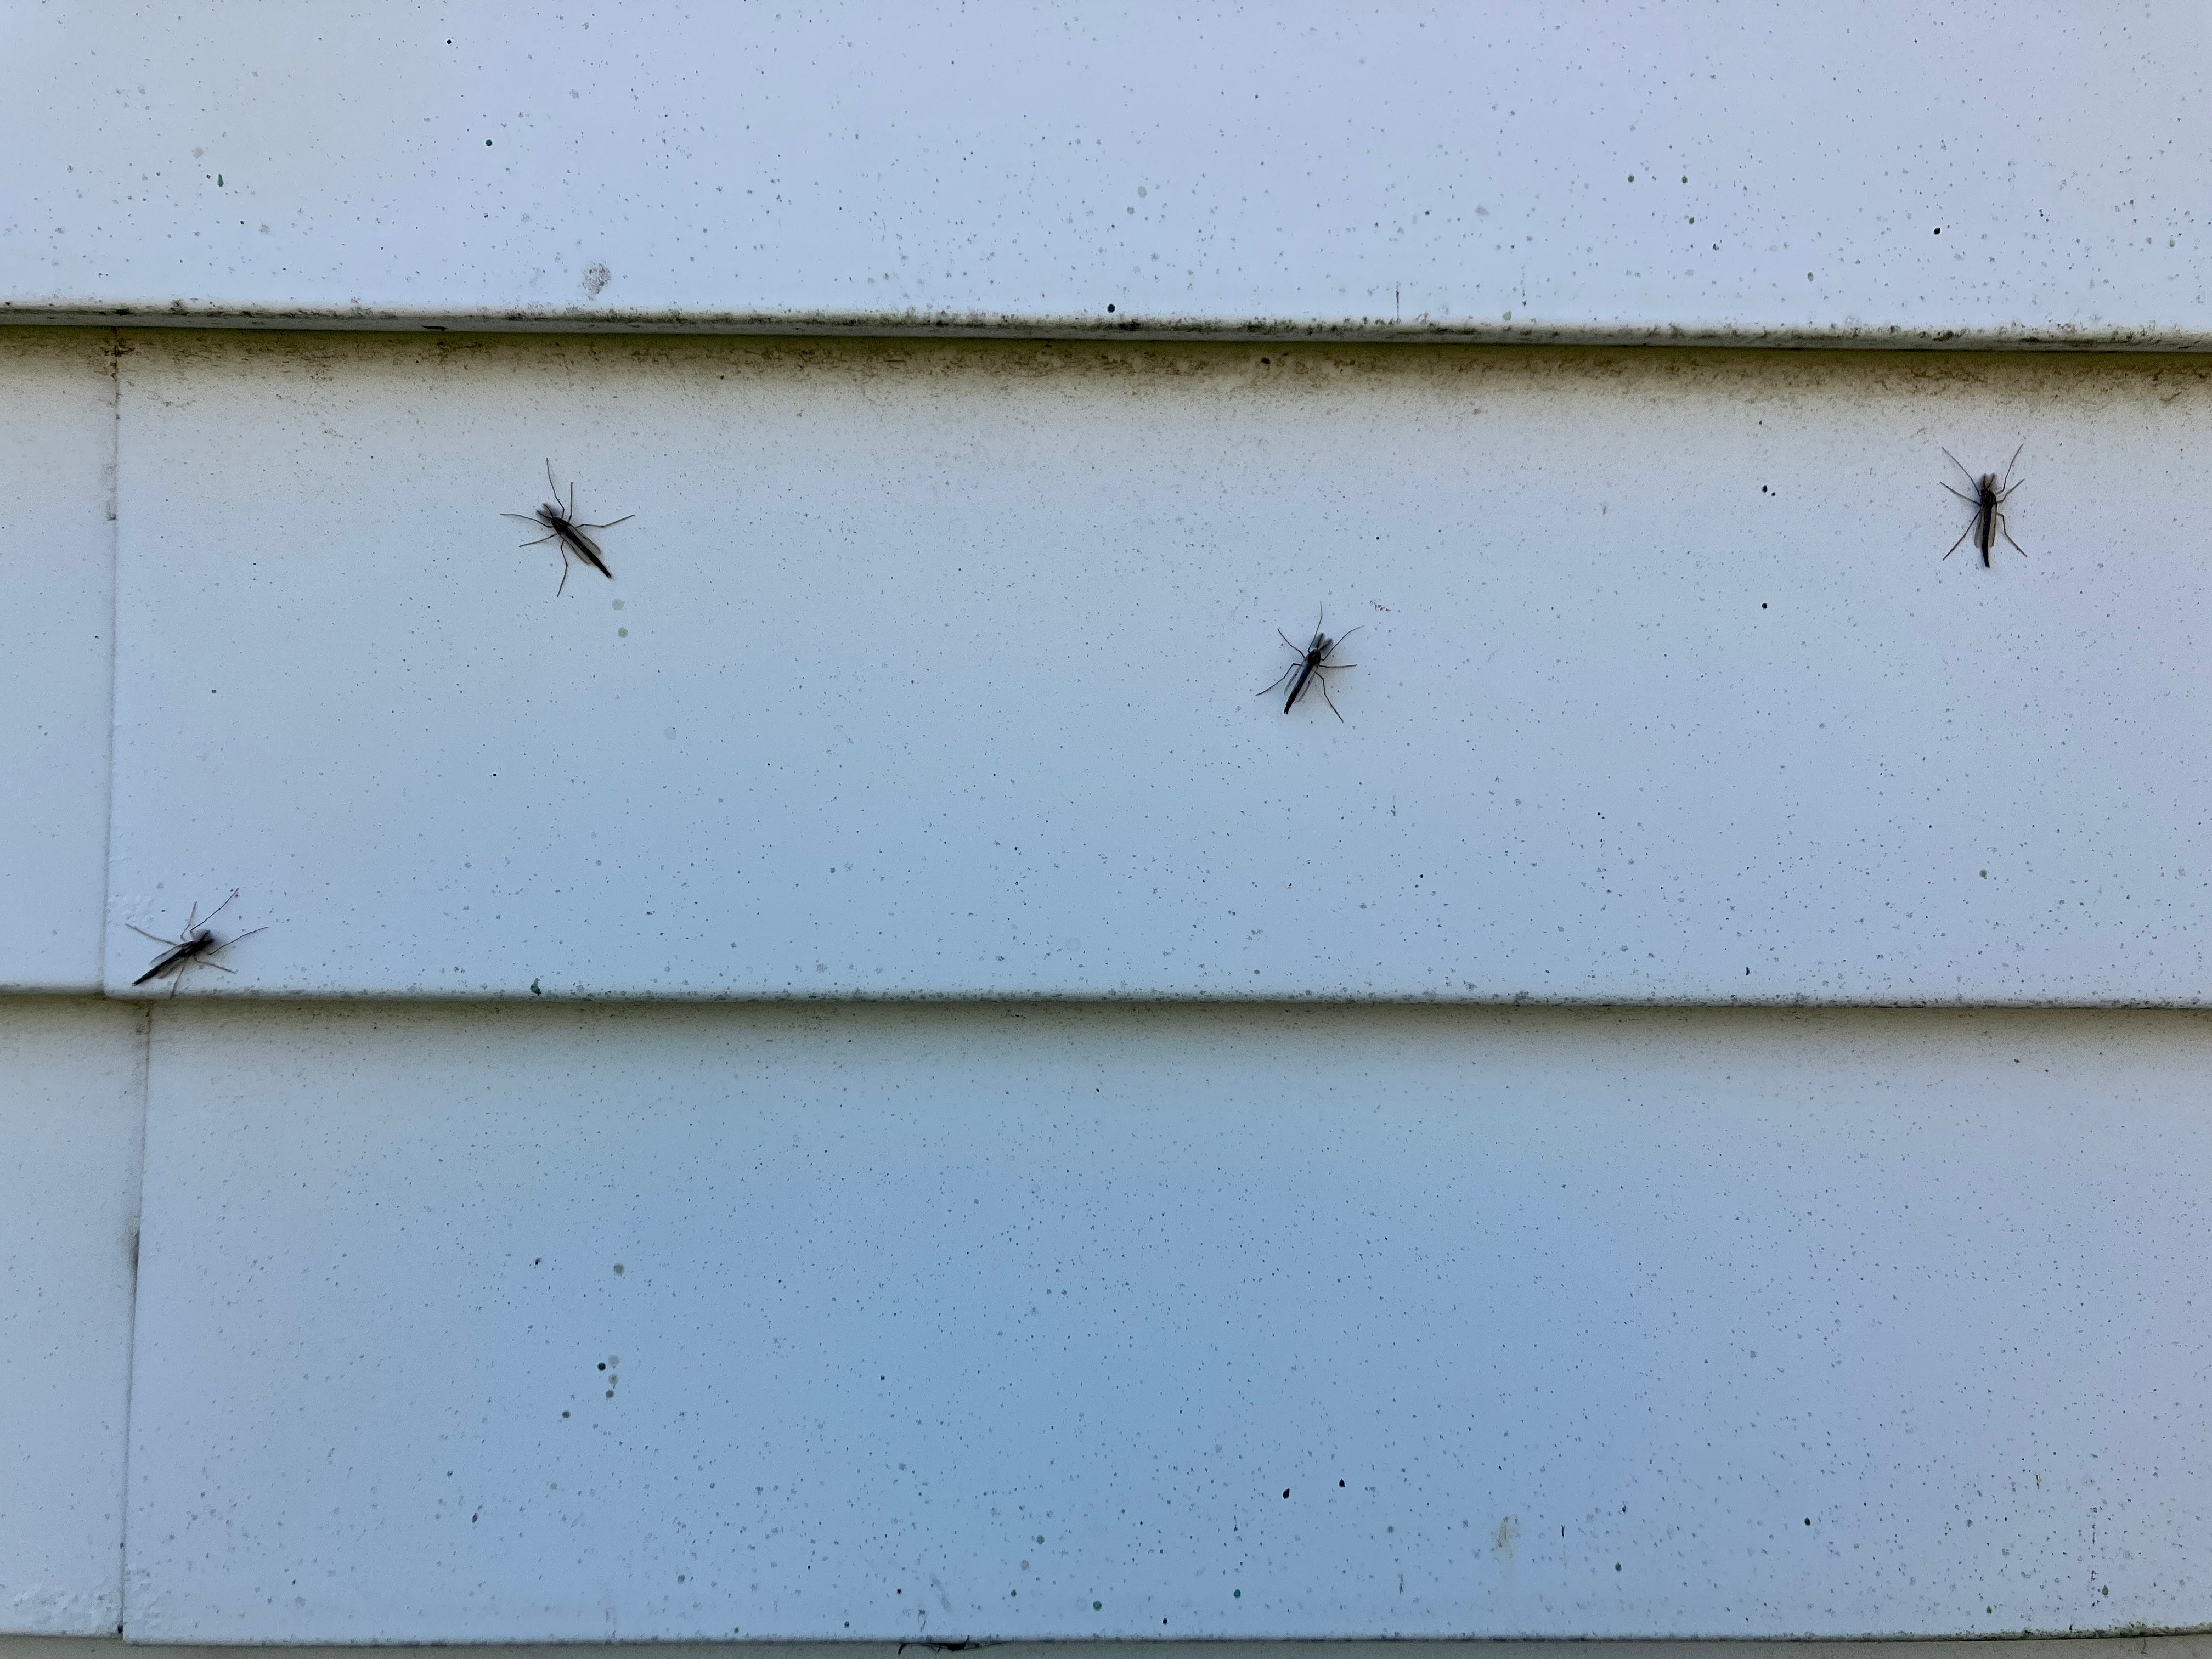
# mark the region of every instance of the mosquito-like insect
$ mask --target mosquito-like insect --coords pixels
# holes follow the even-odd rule
[[[560,488],[554,481],[548,459],[547,467],[548,481],[556,499],[540,505],[533,514],[501,514],[505,516],[548,530],[547,535],[520,545],[528,547],[556,542],[563,559],[563,574],[556,597],[564,591],[572,555],[611,580],[611,572],[605,562],[601,550],[586,532],[602,531],[629,520],[635,514],[603,524],[582,524],[574,520],[574,486],[569,487],[565,510],[561,502]]]
[[[1358,626],[1334,640],[1321,630],[1321,614],[1317,612],[1316,629],[1308,647],[1300,647],[1279,630],[1279,639],[1297,657],[1274,682],[1255,695],[1267,696],[1288,680],[1292,681],[1283,711],[1287,714],[1311,684],[1319,684],[1331,712],[1343,720],[1329,696],[1324,672],[1327,668],[1348,669],[1358,665],[1331,660],[1333,653],[1353,632],[1360,631]]]
[[[166,976],[173,980],[170,994],[173,998],[181,984],[185,969],[196,963],[228,972],[236,971],[210,959],[213,954],[266,929],[261,927],[225,939],[218,939],[209,924],[239,896],[239,890],[233,889],[228,897],[204,918],[198,917],[195,902],[184,930],[177,939],[166,939],[126,922],[131,930],[167,948],[145,973],[133,981],[134,988]]]
[[[1973,493],[1962,492],[1946,483],[1945,488],[1973,507],[1973,515],[1967,527],[1943,556],[1947,559],[1972,536],[1986,568],[1991,565],[1990,555],[1998,533],[2025,556],[2025,551],[2010,535],[2002,508],[2012,492],[2020,486],[2011,477],[2012,470],[2024,445],[2023,440],[2008,465],[2002,483],[1993,471],[1976,478],[1946,448],[1943,452],[1967,478]]]

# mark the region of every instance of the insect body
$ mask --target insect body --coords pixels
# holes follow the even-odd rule
[[[170,994],[173,998],[182,981],[184,970],[195,963],[228,972],[235,971],[210,959],[214,953],[266,928],[256,928],[226,939],[218,939],[209,924],[240,895],[236,889],[204,919],[198,916],[196,902],[179,939],[167,939],[126,922],[132,931],[167,948],[133,984],[135,988],[164,977],[173,980]]]
[[[1973,493],[1961,492],[1946,483],[1945,488],[1975,509],[1969,525],[1943,556],[1947,559],[1972,536],[1985,566],[1989,568],[1995,539],[1999,534],[2025,556],[2025,550],[2011,538],[2002,508],[2012,492],[2020,486],[2011,477],[2012,468],[2024,446],[2024,441],[2008,464],[2002,483],[1995,473],[1987,473],[1976,479],[1947,449],[1943,452],[1968,479]]]
[[[1286,714],[1311,684],[1318,684],[1331,710],[1341,720],[1342,717],[1329,696],[1324,670],[1328,669],[1348,669],[1357,665],[1331,660],[1333,653],[1358,627],[1334,639],[1320,630],[1321,616],[1317,613],[1316,629],[1308,646],[1301,648],[1279,630],[1279,638],[1298,658],[1272,684],[1255,695],[1265,696],[1287,682],[1291,684],[1284,710]]]
[[[611,572],[604,561],[603,553],[587,532],[601,531],[628,520],[634,514],[604,524],[582,524],[574,520],[574,486],[569,487],[566,508],[561,504],[559,487],[554,483],[549,460],[547,465],[549,486],[553,489],[556,500],[540,505],[533,514],[502,514],[507,517],[545,529],[549,534],[521,545],[526,547],[556,542],[561,549],[564,571],[556,597],[564,591],[572,555],[611,580]]]

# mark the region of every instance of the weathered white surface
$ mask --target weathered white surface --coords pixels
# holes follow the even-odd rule
[[[2201,1541],[2212,1522],[2203,1260],[2212,1158],[2203,1084],[2212,1032],[2197,1015],[1622,1013],[1457,1010],[286,1008],[177,1004],[155,1026],[131,1462],[130,1632],[150,1640],[393,1641],[643,1638],[1881,1633],[2115,1629],[2212,1622]]]
[[[5,925],[0,925],[0,991],[88,991],[99,986],[107,815],[112,618],[114,399],[106,331],[0,333],[0,542],[9,596],[0,611],[0,860],[8,875]]]
[[[118,1630],[121,1618],[123,1505],[143,1079],[137,1011],[98,1000],[0,999],[0,1632],[82,1635]]]
[[[461,12],[77,3],[17,9],[9,21],[8,167],[0,179],[0,304],[19,315],[108,311],[431,320],[482,315],[762,326],[1445,330],[1478,334],[1782,336],[2211,340],[2202,181],[2212,158],[2206,9],[1888,3],[1783,9],[1740,0],[1685,9],[1498,4],[1351,9],[1313,3],[1230,14],[1164,4],[765,7],[482,3]]]
[[[2203,532],[2212,372],[2185,360],[1282,348],[410,341],[142,335],[126,368],[110,989],[126,989],[153,951],[124,921],[166,932],[235,885],[235,927],[269,926],[186,991],[688,996],[1057,994],[2094,1002],[2203,1000],[2212,734]],[[589,519],[636,516],[605,537],[615,581],[580,569],[556,598],[558,559],[499,514],[542,500],[548,454]],[[1997,469],[2025,442],[2010,525],[2033,557],[1942,556],[1965,523],[1942,448]],[[1334,627],[1361,623],[1328,708],[1255,697],[1324,599]]]

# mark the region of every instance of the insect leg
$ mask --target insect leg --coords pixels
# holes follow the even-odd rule
[[[634,518],[635,514],[624,515],[616,520],[600,524],[577,524],[574,526],[579,530],[595,531],[612,527]]]
[[[143,937],[173,949],[181,944],[180,940],[166,939],[161,936],[155,935],[135,925],[127,922],[124,924],[132,931],[139,933]]]
[[[1973,504],[1978,504],[1978,495],[1971,495],[1959,490],[1945,483],[1942,486],[1960,500]]]
[[[569,571],[570,562],[566,538],[562,538],[560,544],[563,562],[563,570],[560,583],[556,587],[556,598],[560,597],[565,589],[565,583]]]
[[[220,969],[223,971],[235,973],[235,969],[212,960],[214,952],[231,948],[243,940],[267,929],[265,926],[235,935],[231,939],[212,946],[198,958],[204,965]]]
[[[211,922],[214,917],[217,915],[239,896],[239,890],[234,888],[226,899],[205,917],[201,919],[202,925]]]
[[[2016,448],[2014,454],[2008,462],[2003,484],[2001,488],[2008,489],[2011,488],[2011,475],[2013,467],[2016,463],[2020,453],[2024,448],[2024,439]]]
[[[2027,557],[2025,550],[2011,537],[2008,527],[2002,513],[1997,513],[1996,516],[1997,524],[2008,543]]]
[[[1329,695],[1325,676],[1317,670],[1314,677],[1320,681],[1325,702],[1341,723],[1343,718],[1335,707]]]
[[[1978,492],[1979,480],[1960,463],[1955,456],[1946,448],[1942,450],[1967,479]]]

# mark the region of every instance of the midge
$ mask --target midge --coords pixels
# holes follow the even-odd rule
[[[126,922],[125,926],[167,949],[133,983],[134,988],[166,976],[173,980],[170,994],[173,998],[181,984],[184,970],[195,963],[228,972],[236,971],[210,959],[214,953],[264,930],[261,927],[219,941],[209,924],[239,896],[239,890],[233,889],[227,898],[204,918],[198,917],[196,901],[180,937],[171,940]]]
[[[558,543],[563,560],[563,574],[556,597],[563,592],[573,555],[611,580],[611,572],[605,562],[602,552],[586,532],[604,530],[630,520],[634,514],[604,524],[581,524],[574,519],[574,485],[569,486],[566,509],[561,504],[559,486],[554,481],[548,459],[546,465],[549,485],[556,500],[540,505],[532,514],[501,514],[507,517],[548,529],[549,535],[520,545],[526,547],[541,545],[550,541]]]
[[[1332,653],[1353,632],[1360,631],[1358,626],[1334,639],[1321,630],[1322,613],[1317,612],[1316,629],[1309,645],[1301,648],[1279,629],[1279,638],[1297,658],[1274,682],[1255,695],[1265,696],[1289,680],[1291,684],[1283,710],[1287,714],[1310,684],[1318,684],[1333,714],[1343,720],[1329,696],[1324,671],[1328,669],[1348,669],[1358,665],[1332,660]]]
[[[1986,568],[1991,565],[1990,556],[1996,535],[2002,534],[2006,541],[2026,556],[2025,551],[2010,535],[2002,509],[2009,495],[2020,486],[2011,479],[2012,469],[2024,447],[2024,440],[2009,462],[2002,483],[1995,473],[1985,473],[1978,479],[1946,448],[1943,452],[1967,478],[1973,493],[1962,492],[1946,483],[1944,487],[1975,509],[1969,525],[1943,556],[1947,559],[1972,536]]]

